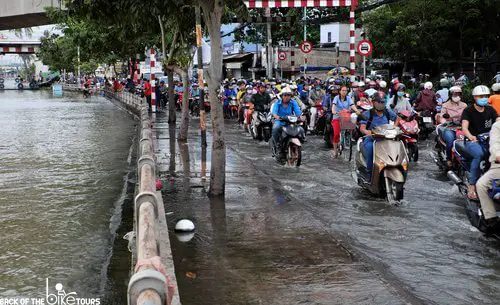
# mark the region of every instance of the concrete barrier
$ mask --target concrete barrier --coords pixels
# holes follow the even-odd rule
[[[141,121],[139,134],[137,170],[138,174],[138,182],[134,204],[134,227],[136,239],[137,260],[128,287],[128,305],[162,305],[167,304],[178,305],[180,302],[170,246],[165,214],[161,193],[156,191],[156,165],[154,151],[154,135],[152,131],[152,126],[147,107],[142,98],[127,92],[116,92],[106,89],[105,96],[109,99],[120,104],[138,117]]]

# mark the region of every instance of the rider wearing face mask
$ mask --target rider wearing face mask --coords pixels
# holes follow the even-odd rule
[[[456,125],[460,125],[460,123],[463,111],[467,108],[467,104],[462,101],[462,89],[458,86],[454,86],[449,89],[450,97],[448,101],[443,104],[440,114],[438,116],[438,123],[443,124],[450,122]],[[446,149],[447,163],[448,167],[451,167],[451,153],[454,142],[456,138],[456,131],[444,125],[438,126],[438,133],[446,143]]]
[[[392,99],[390,103],[390,104],[394,106],[393,110],[396,114],[406,110],[411,112],[413,111],[413,107],[411,105],[409,101],[405,96],[405,90],[406,88],[404,84],[400,83],[398,87],[398,89],[397,93]]]
[[[488,105],[488,96],[490,95],[490,91],[488,87],[481,85],[474,88],[472,94],[476,103],[469,106],[463,111],[462,118],[462,129],[465,135],[469,140],[465,147],[472,159],[470,167],[469,182],[468,197],[471,199],[477,199],[476,189],[475,185],[480,175],[480,164],[485,154],[483,147],[477,142],[477,136],[480,134],[489,132],[497,117],[497,113],[492,107]]]

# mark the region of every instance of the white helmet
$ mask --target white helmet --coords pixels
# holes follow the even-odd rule
[[[291,90],[296,90],[298,88],[297,85],[293,84],[292,84],[289,86]]]
[[[454,86],[449,89],[450,93],[462,93],[462,90],[460,86]]]
[[[490,95],[490,91],[488,87],[483,85],[479,85],[474,88],[472,92],[472,96],[477,96]]]
[[[448,79],[444,78],[443,77],[440,81],[440,85],[443,87],[448,86],[449,84],[449,83]]]
[[[288,86],[284,87],[281,91],[280,95],[288,94],[292,95],[292,92]]]
[[[364,87],[365,85],[366,84],[362,81],[361,80],[358,84],[358,87]]]
[[[491,88],[493,92],[499,92],[500,90],[500,83],[496,83],[494,84],[493,84]]]
[[[426,82],[424,85],[424,89],[429,89],[429,90],[433,88],[433,86],[432,82]]]
[[[382,80],[382,81],[379,82],[379,87],[382,88],[386,88],[387,87],[387,83],[386,82]]]

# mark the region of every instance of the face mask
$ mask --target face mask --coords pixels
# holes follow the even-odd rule
[[[385,105],[382,103],[374,103],[374,106],[376,110],[381,111],[385,109]]]
[[[460,96],[454,96],[450,99],[454,102],[457,103],[461,100]]]
[[[398,97],[403,97],[404,96],[404,92],[400,91],[397,92]]]
[[[488,98],[480,98],[476,100],[476,104],[479,106],[483,107],[487,105],[488,103]]]

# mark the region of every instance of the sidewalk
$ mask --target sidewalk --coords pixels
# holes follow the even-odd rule
[[[209,145],[206,155],[206,182],[202,177],[202,156],[197,119],[191,122],[188,145],[179,145],[171,135],[173,130],[169,130],[165,114],[156,114],[155,126],[158,140],[157,155],[161,175],[164,181],[163,195],[169,229],[173,230],[176,220],[183,218],[191,219],[196,225],[195,237],[189,242],[180,242],[174,232],[169,232],[182,305],[263,304],[405,304],[398,294],[367,264],[359,260],[334,236],[316,218],[310,211],[303,208],[303,204],[287,195],[287,191],[252,165],[260,160],[245,156],[229,145],[227,151],[226,196],[224,201],[209,199],[206,195],[209,181],[210,157],[210,128],[208,134]]]

